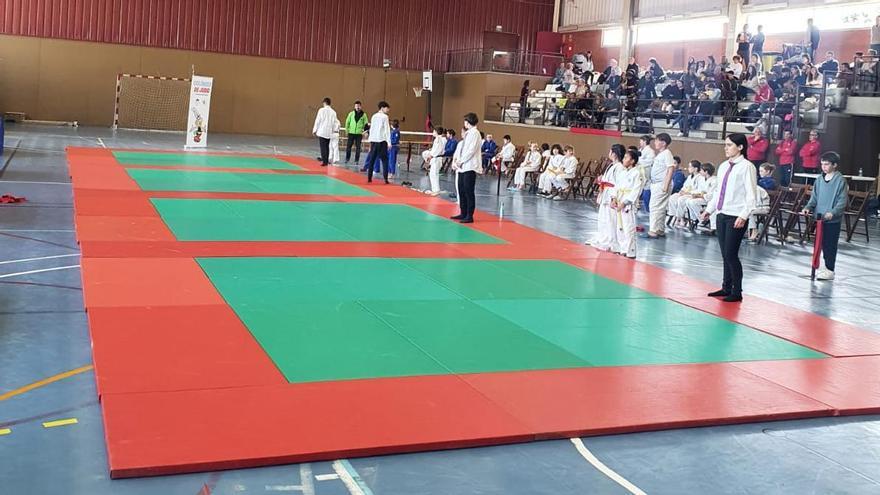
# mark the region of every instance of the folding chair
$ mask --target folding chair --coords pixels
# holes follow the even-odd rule
[[[866,206],[871,196],[870,192],[854,191],[849,191],[848,197],[847,206],[844,212],[844,217],[846,232],[846,242],[851,242],[852,237],[857,233],[856,230],[860,222],[864,221],[865,228],[864,233],[858,232],[859,235],[864,235],[868,243],[869,241],[868,218]]]

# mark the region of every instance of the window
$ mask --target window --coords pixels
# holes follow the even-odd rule
[[[838,6],[825,6],[812,8],[788,9],[779,11],[755,12],[747,15],[747,20],[751,31],[755,32],[757,26],[762,25],[765,34],[771,34],[798,33],[806,31],[807,19],[814,18],[815,25],[821,30],[827,31],[866,28],[870,28],[875,22],[876,15],[880,14],[880,2],[863,4]],[[736,27],[741,30],[741,25]]]
[[[602,39],[601,43],[603,47],[618,47],[622,45],[623,41],[623,30],[620,26],[615,28],[603,29],[602,32]]]
[[[704,19],[640,24],[635,27],[635,44],[646,44],[711,39],[722,39],[725,35],[726,18],[717,17]]]

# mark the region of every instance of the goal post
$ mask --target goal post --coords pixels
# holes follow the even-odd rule
[[[191,88],[191,79],[133,74],[117,74],[113,129],[128,129],[178,131],[186,131],[187,126],[189,95]]]

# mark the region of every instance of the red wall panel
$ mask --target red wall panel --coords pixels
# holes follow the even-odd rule
[[[445,70],[447,51],[481,47],[482,33],[501,25],[505,31],[520,34],[521,50],[535,51],[536,33],[552,29],[553,0],[376,0],[369,2],[342,0],[207,0],[200,2],[186,2],[175,0],[0,0],[0,34],[29,36],[195,50],[356,65],[379,66],[386,57],[398,68]]]

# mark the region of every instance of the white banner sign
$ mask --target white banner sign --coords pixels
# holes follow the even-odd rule
[[[207,141],[211,94],[213,83],[213,77],[193,76],[192,78],[187,129],[186,148],[202,148],[206,147]]]

